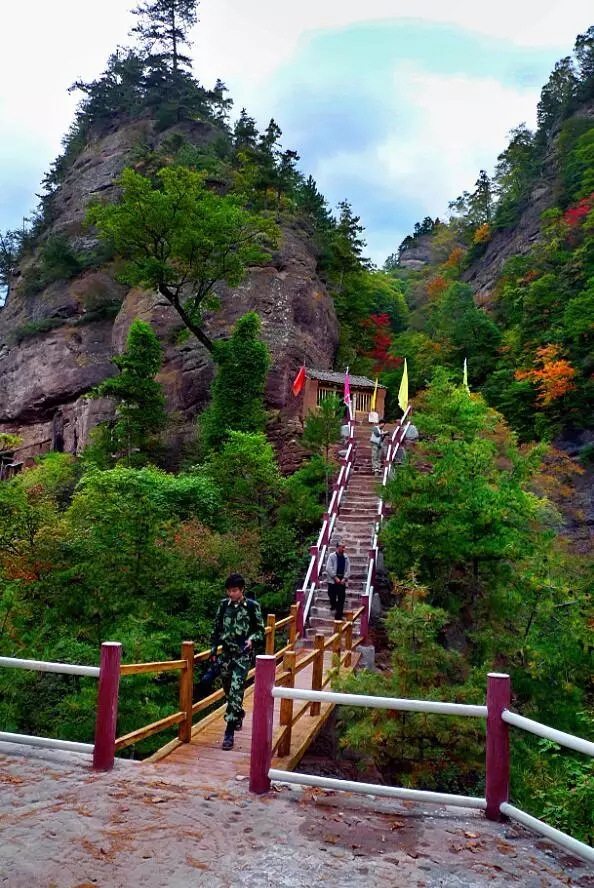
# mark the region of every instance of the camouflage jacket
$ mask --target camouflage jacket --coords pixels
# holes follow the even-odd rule
[[[228,599],[223,599],[220,604],[215,618],[211,640],[211,649],[215,649],[222,644],[224,654],[236,655],[242,652],[247,640],[251,640],[253,650],[257,652],[264,642],[265,630],[262,613],[260,606],[256,601],[245,599],[240,603],[235,604]]]

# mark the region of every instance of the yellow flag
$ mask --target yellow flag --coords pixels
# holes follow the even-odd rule
[[[399,390],[398,399],[398,403],[403,412],[408,408],[408,382],[407,361],[405,357],[404,364],[403,373]]]
[[[463,370],[463,384],[467,392],[470,393],[470,390],[468,382],[468,375],[467,360],[465,357],[464,361]]]
[[[373,393],[371,401],[371,411],[375,412],[376,408],[377,391],[378,387],[378,378],[376,377],[374,390]]]

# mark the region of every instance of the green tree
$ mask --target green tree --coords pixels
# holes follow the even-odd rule
[[[181,49],[182,45],[191,46],[187,33],[197,22],[197,0],[150,0],[146,0],[131,12],[138,18],[138,23],[130,33],[138,35],[149,55],[170,65],[172,72],[177,73],[180,67],[191,67],[191,57],[182,54]]]
[[[102,425],[99,429],[95,442],[86,458],[90,462],[99,457],[107,467],[111,462],[110,456],[115,454],[117,459],[130,464],[137,464],[146,460],[156,434],[165,427],[167,420],[164,397],[161,385],[154,378],[162,364],[162,347],[150,325],[136,318],[130,326],[125,353],[114,358],[113,362],[120,370],[119,375],[107,379],[96,388],[92,396],[112,398],[116,404],[116,418],[114,422]]]
[[[538,537],[532,529],[542,515],[542,503],[526,489],[526,480],[535,458],[522,457],[512,441],[505,443],[507,467],[502,469],[498,461],[498,447],[493,436],[497,420],[479,396],[469,397],[461,386],[456,388],[442,371],[436,374],[425,399],[425,412],[415,414],[418,427],[431,441],[420,460],[432,463],[431,472],[420,472],[410,460],[396,473],[387,490],[387,499],[397,507],[396,515],[388,521],[383,534],[387,562],[401,577],[418,563],[421,581],[429,585],[433,596],[431,603],[449,608],[472,607],[488,587],[508,576],[511,561],[525,557],[534,551]]]
[[[547,83],[542,89],[537,109],[537,141],[540,145],[544,145],[556,126],[571,113],[575,106],[576,95],[578,82],[572,58],[568,56],[560,60],[556,63]]]
[[[326,505],[329,501],[329,479],[331,467],[329,457],[330,446],[339,441],[342,422],[343,406],[337,395],[330,395],[321,401],[316,410],[310,410],[305,420],[301,444],[308,449],[323,456],[325,465],[325,475]]]
[[[266,344],[260,339],[261,323],[259,316],[254,312],[249,312],[237,321],[228,340],[214,343],[213,355],[217,370],[212,389],[212,402],[200,417],[200,431],[203,442],[208,448],[220,449],[232,431],[251,433],[263,431],[266,423],[266,413],[264,405],[264,394],[270,359]]]
[[[538,169],[538,156],[534,142],[534,135],[524,123],[511,130],[509,145],[498,157],[493,181],[497,195],[497,202],[495,210],[494,223],[496,227],[501,228],[514,224],[527,203]]]
[[[468,359],[469,374],[476,386],[484,381],[495,364],[497,347],[500,341],[500,332],[496,324],[475,306],[471,286],[456,282],[445,291],[439,307],[438,326],[439,333],[447,338],[446,347],[452,366],[462,367],[464,358]]]
[[[221,449],[217,452],[212,452],[203,467],[203,471],[212,478],[221,490],[221,505],[232,522],[234,528],[241,528],[247,525],[262,528],[270,523],[271,513],[281,494],[283,483],[277,466],[273,449],[262,433],[250,433],[239,431],[230,431]]]
[[[122,201],[116,205],[94,205],[89,208],[87,216],[89,223],[97,226],[101,236],[109,240],[126,261],[122,279],[131,284],[158,290],[175,309],[186,326],[211,353],[214,347],[203,328],[203,311],[218,304],[212,295],[216,283],[223,282],[235,287],[242,279],[249,265],[264,262],[269,257],[263,246],[273,244],[277,236],[276,226],[266,218],[243,210],[239,196],[233,195],[220,196],[204,187],[204,175],[179,167],[172,167],[159,170],[157,186],[129,168],[121,175]]]

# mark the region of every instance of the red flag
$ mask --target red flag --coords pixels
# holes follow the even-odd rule
[[[297,397],[303,388],[305,381],[306,377],[306,373],[305,366],[302,366],[299,371],[292,385],[292,391],[294,396]]]
[[[345,373],[344,388],[344,396],[343,400],[346,405],[349,405],[351,400],[350,387],[350,382],[349,371],[348,366]]]

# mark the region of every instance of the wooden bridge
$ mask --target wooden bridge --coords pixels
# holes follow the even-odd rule
[[[298,605],[293,605],[290,616],[279,621],[269,614],[266,630],[266,653],[276,658],[275,682],[276,686],[312,690],[325,690],[337,676],[352,670],[359,658],[358,647],[364,640],[363,636],[353,637],[354,622],[360,619],[365,609],[346,613],[344,621],[335,621],[333,633],[329,637],[319,632],[315,637],[313,650],[299,647],[298,620]],[[149,758],[148,762],[172,763],[216,775],[220,781],[235,776],[249,777],[252,740],[252,719],[254,696],[254,669],[249,673],[244,705],[246,714],[241,732],[236,732],[234,750],[222,751],[221,743],[225,728],[225,704],[216,708],[187,730],[189,718],[185,716],[187,709],[180,709],[178,738],[168,743]],[[291,700],[278,700],[274,709],[274,733],[272,750],[274,767],[292,771],[296,766],[332,712],[334,705],[329,703],[307,703],[296,708]],[[116,740],[115,747],[119,750],[150,735],[171,719],[165,719]],[[221,689],[191,705],[191,718],[210,709],[224,697]],[[275,641],[279,630],[289,632],[289,643],[275,652]],[[210,651],[194,655],[194,663],[199,664],[208,658]],[[129,675],[136,669],[122,665]],[[137,670],[149,664],[138,664]],[[166,664],[154,664],[155,669]],[[181,698],[184,692],[182,679]]]

